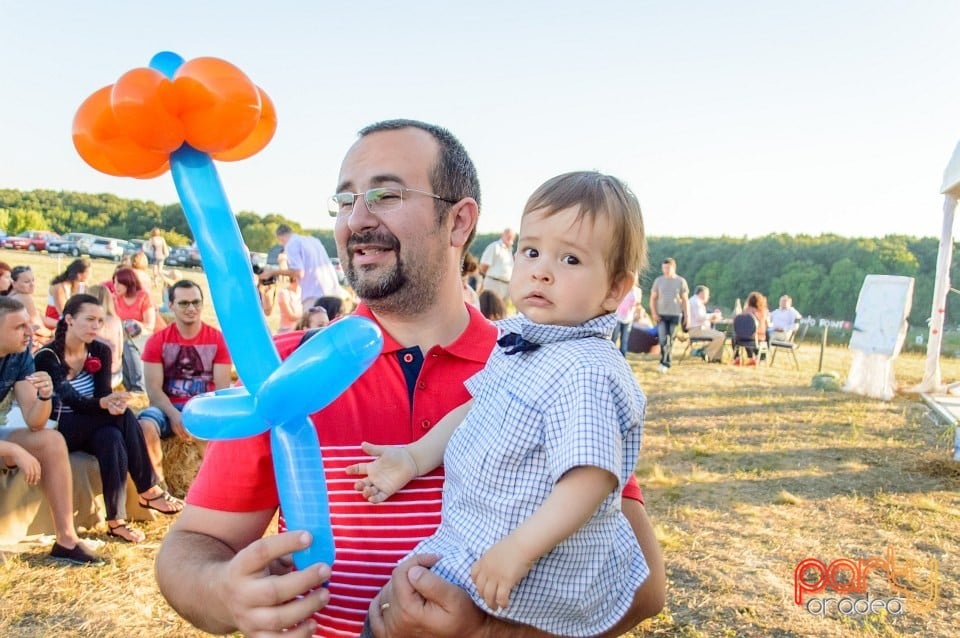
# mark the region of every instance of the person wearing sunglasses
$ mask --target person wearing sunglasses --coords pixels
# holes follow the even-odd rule
[[[202,454],[205,443],[192,438],[183,425],[181,411],[189,400],[198,394],[228,387],[231,381],[231,361],[222,332],[201,320],[204,300],[202,290],[196,282],[183,279],[169,285],[167,303],[175,319],[167,327],[154,333],[146,342],[143,352],[144,383],[150,404],[139,416],[151,462],[158,477],[164,481],[163,456],[161,440],[175,436],[183,440],[196,442]]]
[[[368,503],[350,489],[354,482],[344,468],[366,458],[361,442],[379,440],[391,445],[408,444],[429,432],[444,415],[470,398],[464,382],[483,368],[497,340],[497,328],[463,300],[461,269],[463,254],[475,236],[480,207],[479,182],[474,164],[459,141],[447,129],[414,120],[390,120],[364,128],[342,162],[337,186],[328,203],[345,278],[361,300],[353,314],[375,321],[383,332],[384,348],[371,367],[336,400],[312,416],[322,446],[324,467],[316,472],[330,485],[330,514],[336,549],[336,562],[292,572],[288,555],[312,542],[303,530],[287,530],[281,517],[279,534],[265,534],[279,506],[268,435],[211,443],[188,496],[184,514],[166,536],[157,558],[156,573],[161,592],[182,616],[206,632],[267,635],[289,629],[290,636],[531,636],[532,627],[504,622],[482,611],[465,591],[429,571],[437,556],[404,556],[439,526],[444,477],[442,468],[417,479],[396,495],[405,505]],[[630,623],[658,612],[662,606],[664,577],[653,530],[638,499],[624,497],[623,511],[636,529],[651,568],[650,586],[631,608]],[[305,336],[294,331],[274,338],[281,357],[290,354]]]

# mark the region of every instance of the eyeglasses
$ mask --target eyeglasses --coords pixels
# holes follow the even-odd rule
[[[196,308],[200,308],[203,304],[203,300],[198,299],[196,300],[183,300],[177,301],[175,305],[182,309],[186,309],[192,306]]]
[[[403,193],[417,193],[452,204],[460,200],[449,199],[418,189],[395,187],[380,187],[368,190],[364,193],[341,192],[334,195],[328,200],[328,211],[332,217],[351,214],[355,203],[358,197],[363,197],[368,210],[375,214],[385,214],[401,209],[403,201]]]

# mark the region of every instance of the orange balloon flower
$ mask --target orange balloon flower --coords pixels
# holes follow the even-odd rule
[[[228,62],[215,58],[196,58],[185,63],[175,72],[174,83],[181,100],[181,118],[184,124],[186,141],[194,148],[209,153],[225,151],[237,145],[247,138],[255,129],[261,113],[260,97],[257,88],[243,72]]]
[[[117,80],[111,92],[110,101],[113,112],[119,126],[131,139],[148,148],[168,153],[173,152],[183,144],[185,137],[184,126],[179,117],[179,99],[172,82],[159,71],[148,68],[137,68],[126,73]]]
[[[73,142],[81,157],[89,164],[98,170],[111,175],[124,176],[142,175],[158,170],[168,159],[169,154],[145,148],[125,135],[118,124],[110,106],[111,85],[100,89],[88,98],[78,110],[73,123]]]
[[[161,72],[151,68],[136,68],[122,75],[115,84],[102,88],[89,97],[78,109],[73,124],[73,141],[81,157],[94,168],[107,174],[145,179],[161,175],[169,169],[169,155],[185,143],[220,160],[233,161],[249,157],[264,148],[276,132],[277,118],[274,104],[263,90],[258,87],[236,66],[216,58],[198,58],[184,63],[175,73],[172,81]]]
[[[249,136],[236,146],[225,151],[210,154],[214,159],[222,161],[238,161],[254,155],[265,147],[271,140],[276,132],[277,124],[277,116],[273,102],[263,90],[257,87],[261,102],[261,114],[256,126]]]

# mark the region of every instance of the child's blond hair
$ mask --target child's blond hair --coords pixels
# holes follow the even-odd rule
[[[636,277],[647,265],[647,247],[641,210],[637,198],[629,188],[618,178],[593,171],[577,171],[556,176],[543,183],[529,198],[523,211],[523,215],[536,211],[542,211],[548,216],[573,207],[578,207],[577,221],[588,220],[592,223],[600,215],[607,215],[612,227],[611,246],[605,257],[611,284],[615,283],[625,276]]]

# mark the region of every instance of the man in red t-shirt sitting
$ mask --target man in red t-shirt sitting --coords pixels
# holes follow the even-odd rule
[[[161,440],[175,435],[184,440],[193,439],[183,426],[181,412],[188,400],[198,394],[228,387],[231,380],[231,360],[222,332],[200,320],[203,303],[202,291],[196,282],[184,279],[176,282],[168,288],[168,304],[174,315],[175,321],[149,338],[142,354],[145,384],[150,404],[139,416],[151,462],[159,479],[163,480]],[[203,453],[204,442],[196,441]]]

